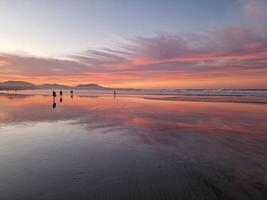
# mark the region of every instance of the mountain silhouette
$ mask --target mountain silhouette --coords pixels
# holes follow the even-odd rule
[[[19,90],[28,89],[36,89],[39,87],[35,85],[34,84],[22,81],[7,81],[5,82],[0,82],[0,91],[1,89],[4,90],[11,90],[15,89]]]
[[[0,90],[19,90],[38,89],[90,89],[96,90],[107,89],[111,89],[113,88],[108,88],[95,84],[81,84],[73,87],[60,84],[41,84],[39,85],[23,81],[8,81],[4,82],[0,82]]]

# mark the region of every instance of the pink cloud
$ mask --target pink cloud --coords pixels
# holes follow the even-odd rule
[[[266,13],[267,7],[267,2],[264,0],[240,0],[240,1],[242,5],[242,9],[241,11],[244,16],[250,18],[257,20],[265,20],[265,23],[267,23],[267,11]]]

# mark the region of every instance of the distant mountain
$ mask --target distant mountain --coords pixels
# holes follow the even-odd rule
[[[97,90],[111,89],[113,88],[108,88],[95,84],[81,84],[74,87],[64,85],[60,84],[46,84],[36,85],[28,82],[20,81],[7,81],[5,82],[0,82],[0,90],[18,90],[37,89],[73,89],[71,88],[78,89]]]
[[[37,88],[42,89],[70,89],[71,87],[59,84],[42,84],[37,86],[39,87]]]
[[[0,83],[0,91],[1,89],[4,90],[11,90],[15,89],[20,90],[31,89],[35,89],[39,88],[35,85],[34,84],[22,81],[8,81]]]
[[[99,90],[108,89],[110,88],[106,88],[96,84],[82,84],[78,85],[74,88],[79,89],[84,89]]]

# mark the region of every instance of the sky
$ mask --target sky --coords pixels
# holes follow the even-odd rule
[[[0,0],[0,81],[15,80],[36,83],[57,83],[71,85],[94,83],[108,87],[139,88],[267,88],[267,0],[261,0],[134,0],[45,0]]]

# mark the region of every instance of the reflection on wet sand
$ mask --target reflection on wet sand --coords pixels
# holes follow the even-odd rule
[[[263,199],[267,194],[267,133],[267,127],[266,120],[267,106],[260,104],[189,102],[151,100],[134,97],[121,97],[114,100],[114,96],[99,96],[98,98],[62,96],[64,100],[51,112],[51,96],[27,96],[14,98],[2,94],[0,101],[0,199],[176,199]],[[53,105],[59,99],[53,99]]]

